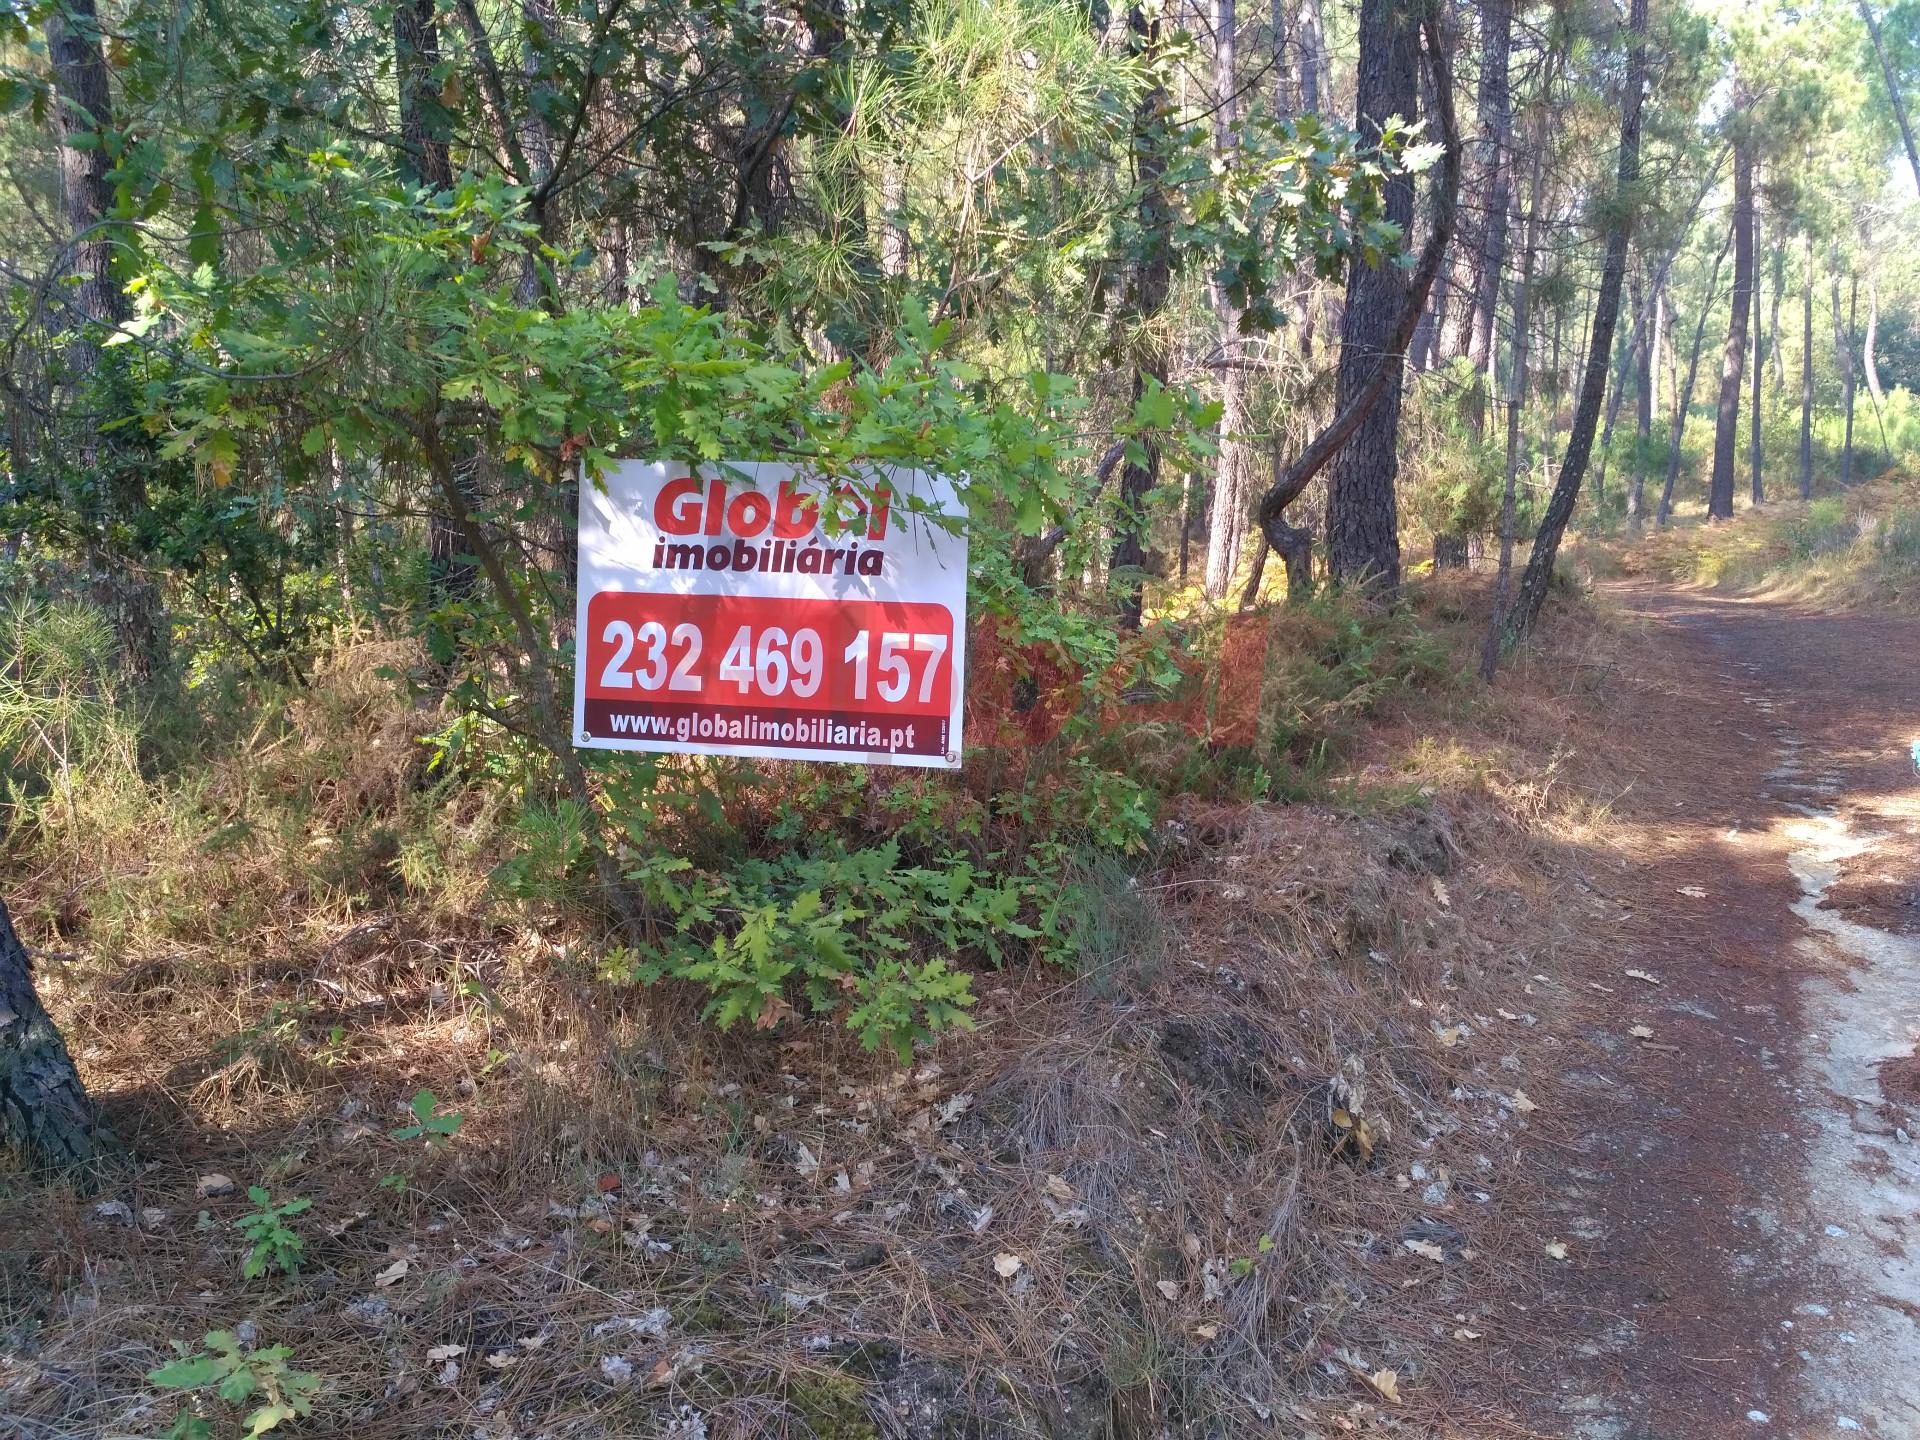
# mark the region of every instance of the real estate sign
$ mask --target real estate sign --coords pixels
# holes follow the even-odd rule
[[[574,739],[580,747],[956,768],[960,765],[967,553],[961,502],[951,481],[921,472],[882,468],[832,484],[785,464],[686,465],[626,460],[580,488]]]

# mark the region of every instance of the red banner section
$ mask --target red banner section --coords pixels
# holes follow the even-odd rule
[[[592,738],[923,755],[944,755],[955,700],[951,614],[939,604],[605,591],[591,597],[587,610],[584,730]]]

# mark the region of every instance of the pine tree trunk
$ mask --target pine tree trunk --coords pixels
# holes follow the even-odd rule
[[[400,134],[399,164],[405,178],[436,193],[450,190],[453,184],[448,140],[434,75],[440,61],[436,0],[400,0],[393,9],[392,24]],[[428,515],[428,572],[430,592],[436,605],[471,593],[475,574],[457,525],[443,506],[431,504]],[[477,509],[477,457],[463,450],[455,464],[470,509]]]
[[[1160,183],[1166,159],[1158,137],[1167,98],[1164,89],[1156,87],[1142,95],[1135,108],[1132,141],[1141,189],[1137,207],[1144,250],[1135,263],[1134,318],[1140,323],[1142,352],[1136,361],[1132,395],[1137,403],[1150,380],[1166,383],[1166,359],[1151,323],[1165,304],[1170,284],[1170,212]],[[1158,484],[1160,455],[1157,444],[1145,445],[1144,463],[1124,462],[1120,485],[1121,511],[1120,530],[1110,557],[1110,571],[1140,570],[1146,559],[1147,497]],[[1143,6],[1128,12],[1129,42],[1137,54],[1150,57],[1160,40],[1160,22],[1157,11],[1150,19]],[[1120,609],[1120,623],[1125,629],[1138,630],[1142,618],[1143,584],[1137,575],[1127,580]],[[1225,373],[1230,388],[1239,371],[1230,365]]]
[[[1397,372],[1329,466],[1327,532],[1330,570],[1336,582],[1398,590],[1400,570],[1396,485],[1402,377]],[[1359,18],[1359,54],[1356,93],[1357,128],[1370,139],[1390,117],[1414,114],[1421,0],[1362,0]],[[1396,265],[1352,264],[1342,318],[1335,409],[1338,414],[1371,378],[1376,358],[1388,350],[1407,297],[1408,273]],[[1384,215],[1407,234],[1413,218],[1412,178],[1399,175],[1388,184]]]
[[[1753,281],[1753,160],[1751,142],[1735,144],[1735,183],[1733,209],[1734,273],[1728,332],[1723,354],[1708,508],[1710,518],[1723,519],[1732,517],[1739,413]]]
[[[1625,396],[1628,377],[1636,364],[1645,338],[1646,315],[1643,308],[1640,278],[1636,275],[1629,280],[1628,297],[1629,308],[1634,318],[1633,330],[1626,344],[1620,347],[1614,375],[1608,391],[1595,471],[1595,499],[1597,508],[1603,501],[1605,478],[1609,466],[1611,441]]]
[[[1519,272],[1513,290],[1512,336],[1506,407],[1506,445],[1499,536],[1499,553],[1492,605],[1479,668],[1482,681],[1491,682],[1497,672],[1509,610],[1516,517],[1516,497],[1522,445],[1521,422],[1529,387],[1529,350],[1532,325],[1531,304],[1537,251],[1548,106],[1537,105],[1531,143],[1529,192]]]
[[[20,1150],[37,1162],[65,1169],[98,1161],[113,1152],[113,1136],[100,1122],[57,1029],[40,1002],[33,982],[31,961],[15,931],[4,902],[0,900],[0,1141]]]
[[[1814,303],[1813,237],[1810,227],[1805,238],[1803,301],[1803,337],[1801,379],[1801,414],[1798,480],[1800,498],[1810,500],[1812,489],[1812,459],[1811,418],[1815,391],[1813,353]]]
[[[1561,538],[1574,510],[1598,420],[1617,321],[1633,221],[1629,200],[1638,185],[1642,103],[1645,88],[1647,0],[1631,0],[1629,17],[1630,49],[1625,87],[1615,195],[1623,210],[1607,240],[1586,363],[1565,453],[1523,577],[1508,632],[1509,642],[1529,632],[1543,606]]]
[[[1668,460],[1661,499],[1656,511],[1656,525],[1664,526],[1670,518],[1678,474],[1682,459],[1682,442],[1697,378],[1698,367],[1703,348],[1705,327],[1717,295],[1718,276],[1723,267],[1728,251],[1734,243],[1735,227],[1730,227],[1727,239],[1716,258],[1702,302],[1702,307],[1696,322],[1685,379],[1675,390]]]
[[[1852,277],[1849,309],[1843,326],[1840,298],[1839,256],[1836,252],[1833,258],[1831,287],[1836,356],[1840,364],[1843,393],[1844,428],[1840,484],[1844,488],[1851,484],[1856,379],[1852,340],[1857,312],[1858,282],[1857,274]]]
[[[1763,477],[1763,425],[1761,409],[1761,390],[1763,371],[1761,327],[1758,322],[1760,300],[1757,261],[1762,223],[1756,210],[1754,221],[1754,245],[1756,253],[1755,289],[1753,309],[1749,429],[1750,433],[1750,500],[1756,507],[1764,502]]]
[[[1773,393],[1777,399],[1785,388],[1784,367],[1780,344],[1780,321],[1782,302],[1785,291],[1785,253],[1787,234],[1783,225],[1771,252],[1772,268],[1771,318],[1769,327],[1768,352],[1771,364]]]
[[[109,69],[103,50],[95,0],[69,0],[46,16],[45,33],[53,73],[61,196],[71,241],[70,283],[59,287],[52,327],[68,334],[60,353],[64,396],[70,416],[60,440],[77,459],[75,482],[63,500],[82,521],[94,597],[114,623],[122,665],[133,676],[153,675],[165,665],[169,628],[157,590],[120,538],[147,505],[143,465],[114,456],[116,441],[102,428],[96,397],[84,393],[102,367],[104,353],[98,335],[126,321],[129,310],[123,286],[113,273],[113,258],[121,226],[116,220],[111,135],[115,127]]]
[[[1883,402],[1884,398],[1877,371],[1876,345],[1878,316],[1877,265],[1870,251],[1868,262],[1869,316],[1863,344],[1863,360],[1862,369],[1873,410],[1882,451],[1890,462],[1894,453],[1886,429]]]
[[[1664,325],[1664,292],[1656,287],[1653,297],[1653,312],[1650,332],[1638,340],[1635,359],[1636,379],[1636,443],[1628,490],[1626,512],[1629,526],[1637,530],[1642,523],[1644,502],[1645,458],[1648,452],[1653,416],[1659,402],[1657,393],[1658,357]]]
[[[1513,119],[1509,68],[1513,25],[1513,0],[1485,0],[1481,7],[1481,52],[1476,107],[1482,165],[1486,179],[1478,273],[1478,290],[1471,307],[1472,327],[1467,353],[1476,367],[1493,367],[1494,328],[1505,257],[1511,196],[1512,138]]]
[[[1920,155],[1901,91],[1891,68],[1878,23],[1867,0],[1859,0],[1858,8],[1867,28],[1898,125],[1917,187],[1920,187]]]
[[[1239,563],[1246,527],[1250,478],[1244,438],[1246,423],[1246,375],[1238,363],[1239,313],[1222,292],[1212,295],[1217,322],[1218,350],[1225,364],[1222,376],[1222,410],[1217,471],[1209,520],[1205,593],[1215,601],[1226,598]],[[1236,107],[1236,0],[1214,0],[1212,22],[1215,43],[1213,60],[1214,152],[1223,157],[1232,147]]]

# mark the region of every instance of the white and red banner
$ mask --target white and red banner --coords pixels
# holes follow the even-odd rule
[[[577,745],[594,748],[956,768],[960,765],[967,556],[963,508],[950,480],[922,472],[877,468],[854,483],[828,483],[785,464],[685,465],[624,460],[609,468],[602,488],[581,480],[574,725]]]

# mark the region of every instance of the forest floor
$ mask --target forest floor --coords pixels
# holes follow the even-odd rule
[[[1589,869],[1619,913],[1588,986],[1609,1002],[1566,1034],[1557,1102],[1566,1149],[1540,1157],[1559,1172],[1551,1196],[1573,1245],[1571,1265],[1556,1270],[1533,1353],[1516,1356],[1517,1389],[1533,1394],[1540,1432],[1612,1440],[1754,1434],[1920,1436],[1920,1148],[1914,1106],[1920,1092],[1920,780],[1920,622],[1814,611],[1772,600],[1635,584],[1615,587],[1614,600],[1649,620],[1656,670],[1623,699],[1621,722],[1637,729],[1643,775],[1614,806],[1617,863]]]
[[[819,1028],[712,1037],[676,997],[606,989],[563,918],[427,915],[399,900],[354,916],[274,922],[308,855],[227,849],[183,826],[190,865],[169,881],[163,837],[25,878],[21,914],[77,912],[119,874],[155,921],[116,947],[76,915],[41,981],[91,1086],[144,1164],[104,1192],[0,1180],[0,1432],[50,1440],[161,1433],[178,1403],[145,1380],[173,1343],[221,1326],[291,1349],[325,1386],[302,1435],[597,1440],[613,1435],[923,1440],[956,1434],[1112,1440],[1179,1434],[1644,1440],[1762,1434],[1920,1436],[1920,1147],[1920,780],[1920,622],[1631,578],[1555,606],[1546,631],[1489,693],[1468,682],[1486,601],[1477,581],[1423,585],[1414,598],[1436,666],[1353,727],[1352,751],[1311,802],[1171,805],[1166,854],[1114,891],[1103,968],[1070,978],[1045,967],[986,977],[977,1032],[948,1036],[909,1070]],[[244,1278],[237,1228],[251,1182],[311,1201],[299,1274]],[[420,1085],[466,1114],[452,1147],[413,1154],[389,1132]],[[273,740],[266,762],[364,734],[418,734],[416,712]],[[1374,1125],[1370,1156],[1334,1127],[1342,1099]],[[1290,654],[1326,648],[1322,632],[1289,632]],[[230,934],[178,928],[224,908]],[[226,1437],[239,1411],[202,1400]]]

